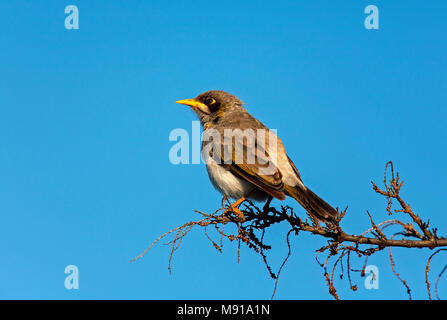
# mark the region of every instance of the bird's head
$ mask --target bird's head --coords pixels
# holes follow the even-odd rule
[[[176,103],[187,105],[191,107],[194,112],[198,115],[202,123],[205,124],[211,121],[215,121],[226,114],[232,111],[237,109],[242,108],[243,102],[239,98],[224,91],[210,90],[199,95],[193,99],[187,99],[176,101]]]

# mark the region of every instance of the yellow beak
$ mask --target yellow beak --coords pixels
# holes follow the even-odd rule
[[[204,104],[194,99],[186,99],[182,100],[176,101],[176,103],[183,104],[191,107],[194,109],[198,109],[203,112],[209,114],[210,112],[209,107]]]

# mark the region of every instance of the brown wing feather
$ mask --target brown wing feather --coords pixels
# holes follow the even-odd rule
[[[226,163],[231,172],[237,176],[255,185],[268,194],[278,199],[283,200],[287,197],[284,192],[284,185],[282,179],[282,174],[270,159],[266,151],[261,147],[257,145],[247,145],[247,139],[242,139],[242,144],[240,144],[241,140],[236,139],[232,139],[231,143],[221,143],[222,151],[220,155],[224,164],[225,162],[225,147],[227,150],[227,154],[231,154],[231,163]],[[231,151],[227,149],[231,147]]]

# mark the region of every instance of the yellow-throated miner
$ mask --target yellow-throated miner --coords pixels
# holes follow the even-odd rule
[[[299,173],[292,160],[288,157],[283,144],[276,134],[248,113],[240,99],[226,92],[213,90],[200,94],[196,98],[177,101],[178,103],[190,106],[198,116],[205,131],[212,132],[212,139],[203,139],[202,146],[202,151],[206,150],[208,157],[206,163],[208,174],[213,185],[225,196],[236,200],[230,207],[238,216],[243,216],[238,207],[245,199],[252,199],[258,201],[264,201],[271,197],[283,200],[288,196],[293,197],[312,217],[324,221],[333,220],[338,212],[304,185]]]

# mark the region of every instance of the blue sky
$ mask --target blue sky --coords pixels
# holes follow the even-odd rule
[[[392,160],[405,181],[403,194],[416,212],[439,228],[440,235],[447,235],[447,220],[443,205],[447,184],[446,117],[447,85],[446,2],[394,1],[193,1],[4,1],[0,2],[0,299],[270,299],[274,284],[258,255],[243,247],[238,265],[236,245],[225,242],[223,254],[215,250],[200,230],[192,231],[174,257],[172,276],[167,271],[169,248],[159,244],[140,260],[128,263],[162,233],[199,216],[193,210],[211,212],[219,206],[221,196],[211,187],[203,164],[174,165],[169,162],[169,133],[177,127],[190,131],[194,113],[173,101],[191,97],[210,89],[222,89],[241,97],[250,113],[272,128],[276,128],[305,183],[334,206],[350,206],[343,227],[351,233],[360,233],[369,227],[366,209],[373,213],[377,221],[388,219],[384,209],[387,203],[372,192],[370,181],[382,182],[385,162]],[[330,299],[321,268],[316,264],[314,250],[326,244],[324,239],[303,234],[292,240],[293,253],[280,277],[276,299]],[[369,259],[379,270],[380,290],[365,290],[362,277],[352,276],[360,289],[352,294],[345,280],[335,282],[342,299],[407,299],[406,291],[390,270],[386,251]],[[396,269],[411,286],[414,298],[425,299],[425,263],[430,250],[395,249]],[[284,241],[287,228],[277,226],[265,236],[273,247],[268,259],[278,268],[287,251]],[[366,30],[364,8],[370,4],[379,6],[380,30]],[[79,8],[79,30],[64,29],[65,7],[72,3]],[[79,270],[79,290],[65,290],[65,266],[76,265]],[[439,254],[431,267],[435,277],[447,260]],[[440,297],[447,296],[446,277],[440,281]]]

